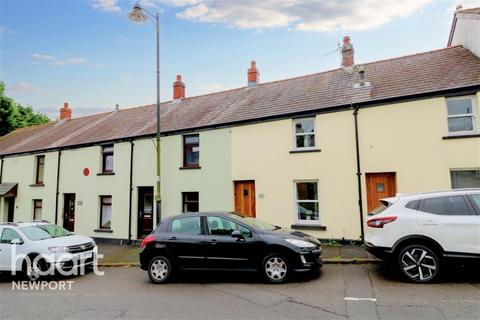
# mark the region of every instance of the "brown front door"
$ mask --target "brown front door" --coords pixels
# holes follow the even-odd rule
[[[138,192],[138,237],[139,239],[143,238],[151,233],[153,229],[153,210],[154,204],[153,187],[139,187]]]
[[[63,221],[63,227],[68,230],[72,232],[74,231],[75,217],[75,194],[64,194]]]
[[[366,176],[367,201],[368,209],[369,213],[379,205],[379,200],[383,198],[394,197],[396,193],[396,174],[393,172],[389,172],[387,173],[367,173]]]
[[[234,181],[235,212],[251,217],[256,217],[255,198],[255,181]]]

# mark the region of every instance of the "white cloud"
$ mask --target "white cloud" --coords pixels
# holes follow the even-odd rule
[[[68,64],[74,65],[83,64],[87,62],[86,58],[79,57],[65,58],[61,58],[49,55],[34,53],[32,55],[35,64],[40,62],[44,62],[47,63],[52,66],[59,66],[70,65]]]
[[[121,12],[121,8],[118,5],[118,0],[93,0],[92,6],[93,8],[101,11],[112,12]]]
[[[9,34],[13,34],[16,33],[12,30],[5,27],[0,27],[0,37],[4,36],[3,35]]]
[[[10,87],[9,86],[9,90],[17,92],[26,93],[46,94],[47,92],[46,90],[40,87],[32,85],[32,84],[25,82],[19,82],[14,85]]]
[[[374,29],[394,19],[404,17],[414,13],[434,0],[407,0],[403,1],[393,0],[335,0],[323,1],[301,0],[240,0],[236,1],[214,0],[162,0],[163,4],[174,6],[183,6],[182,11],[177,14],[178,17],[187,20],[206,23],[220,23],[243,29],[259,29],[285,27],[305,31],[329,31],[336,30],[353,31]]]

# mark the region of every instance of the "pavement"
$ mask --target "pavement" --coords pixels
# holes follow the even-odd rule
[[[99,276],[92,272],[84,276],[53,280],[48,284],[56,284],[66,280],[72,281],[70,290],[41,289],[12,289],[12,279],[0,276],[0,319],[7,319],[206,319],[210,320],[223,319],[357,319],[367,320],[414,319],[466,319],[480,319],[480,275],[478,268],[450,270],[447,277],[439,283],[421,285],[401,282],[381,264],[328,264],[323,267],[319,275],[293,278],[291,282],[280,285],[265,284],[257,276],[245,273],[212,273],[198,272],[178,275],[172,283],[160,285],[150,283],[145,272],[137,268],[101,268],[105,275]]]
[[[332,263],[376,263],[380,262],[367,252],[363,246],[351,244],[346,244],[348,245],[322,246],[322,252],[325,264]],[[139,251],[139,247],[135,245],[122,245],[102,244],[98,244],[99,253],[105,256],[99,260],[99,266],[105,267],[126,266],[139,266],[139,261],[138,255]]]

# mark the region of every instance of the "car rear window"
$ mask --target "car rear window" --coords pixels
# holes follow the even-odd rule
[[[391,203],[385,200],[381,200],[380,203],[380,205],[367,214],[370,215],[376,215],[381,213],[387,209],[391,204]]]
[[[463,196],[447,196],[445,197],[440,197],[434,198],[424,199],[420,207],[420,211],[441,215],[469,215],[471,214],[466,202]]]

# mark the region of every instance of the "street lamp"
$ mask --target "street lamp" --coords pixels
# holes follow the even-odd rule
[[[156,27],[156,79],[157,88],[156,115],[157,120],[156,127],[156,170],[157,174],[156,187],[156,198],[157,220],[159,221],[161,218],[161,208],[160,203],[161,199],[160,188],[160,36],[159,32],[160,30],[160,26],[159,13],[154,14],[150,12],[137,3],[133,6],[132,11],[128,14],[128,18],[132,21],[136,23],[144,23],[148,21],[148,16],[152,17],[155,21]]]

